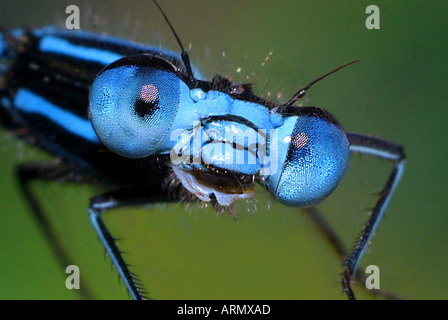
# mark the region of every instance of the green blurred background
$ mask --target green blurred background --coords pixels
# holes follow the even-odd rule
[[[336,67],[358,58],[362,61],[322,81],[311,89],[303,103],[328,108],[340,121],[346,130],[376,135],[405,146],[408,160],[404,176],[372,243],[362,262],[362,266],[379,265],[381,272],[381,288],[408,299],[448,299],[448,201],[447,149],[448,5],[447,1],[313,1],[309,0],[273,1],[160,1],[185,45],[191,45],[190,56],[208,78],[218,73],[241,82],[253,82],[258,95],[277,97],[284,102],[302,86]],[[107,214],[107,222],[126,254],[126,258],[143,281],[154,299],[344,299],[339,280],[341,261],[300,210],[279,205],[259,187],[257,200],[250,204],[240,203],[237,222],[227,215],[219,216],[211,209],[175,204],[149,209],[122,209]],[[13,174],[14,164],[47,157],[35,149],[18,142],[2,129],[0,140],[0,299],[78,299],[78,294],[65,288],[65,277],[20,196]],[[77,4],[81,10],[82,28],[179,50],[165,22],[150,0],[138,1],[3,1],[0,5],[0,24],[12,28],[26,26],[63,25],[66,5]],[[89,198],[99,192],[89,186],[38,182],[34,186],[67,250],[81,270],[81,286],[88,286],[98,299],[127,299],[128,295],[101,246],[89,222],[86,210]],[[335,193],[319,207],[350,248],[368,216],[365,210],[374,203],[373,193],[379,191],[391,170],[390,163],[365,156],[353,156],[346,176]],[[366,30],[366,6],[376,4],[380,9],[380,30]],[[372,298],[361,286],[354,286],[359,298]]]

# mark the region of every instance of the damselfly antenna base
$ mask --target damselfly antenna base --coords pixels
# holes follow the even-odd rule
[[[196,78],[194,76],[191,65],[190,59],[188,54],[185,50],[179,37],[177,33],[163,10],[156,0],[153,0],[153,1],[163,16],[165,20],[169,26],[175,37],[181,49],[181,57],[184,64],[185,65],[188,78],[191,84],[191,87],[195,87],[197,82]]]

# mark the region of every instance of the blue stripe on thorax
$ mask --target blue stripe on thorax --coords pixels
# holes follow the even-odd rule
[[[86,61],[96,62],[107,65],[129,54],[129,52],[134,52],[131,54],[142,54],[146,53],[160,55],[168,59],[176,60],[178,65],[183,65],[182,59],[179,53],[168,50],[162,48],[128,41],[110,36],[101,36],[87,32],[81,31],[71,31],[59,30],[53,27],[46,27],[32,31],[34,35],[42,38],[39,48],[42,52],[46,52],[64,55],[70,57]],[[73,43],[69,40],[78,38],[78,40],[87,39],[101,43],[104,48],[94,47]],[[119,53],[107,48],[107,43],[129,49],[128,53],[123,52]],[[196,78],[201,79],[204,77],[196,66],[191,65]]]
[[[97,62],[105,65],[117,60],[121,58],[122,55],[109,51],[96,48],[89,48],[82,46],[78,46],[71,43],[67,40],[53,36],[45,36],[40,43],[40,50],[44,52],[48,52],[70,56],[83,60]]]
[[[62,127],[66,130],[91,142],[95,143],[99,143],[99,139],[93,129],[89,120],[81,118],[53,104],[41,97],[26,89],[19,89],[14,99],[14,104],[16,108],[24,112],[39,114],[47,118],[56,124]]]

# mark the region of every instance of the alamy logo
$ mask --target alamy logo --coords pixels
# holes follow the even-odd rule
[[[366,9],[365,14],[370,14],[367,18],[365,22],[365,24],[366,28],[370,30],[375,29],[380,29],[380,10],[378,6],[374,5],[369,5]]]
[[[374,265],[370,265],[366,267],[366,274],[370,274],[370,275],[366,277],[365,284],[366,288],[370,290],[373,289],[380,289],[380,270],[378,266]]]
[[[80,271],[78,266],[74,265],[70,265],[66,267],[65,273],[70,274],[66,279],[66,283],[65,281],[66,288],[70,290],[75,289],[80,289]]]
[[[76,29],[79,30],[80,28],[80,10],[78,6],[74,5],[70,5],[66,7],[65,13],[70,15],[66,18],[65,25],[68,30]]]

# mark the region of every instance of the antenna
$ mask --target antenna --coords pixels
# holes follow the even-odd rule
[[[180,39],[171,23],[170,22],[167,16],[161,7],[156,0],[153,0],[153,1],[160,11],[175,37],[181,49],[181,57],[184,64],[186,68],[188,78],[192,85],[195,86],[197,82],[197,81],[194,77],[191,66],[190,59],[188,54],[185,50],[180,40]]]
[[[346,67],[358,62],[362,59],[358,59],[353,61],[339,67],[331,71],[311,82],[307,85],[301,89],[287,102],[280,107],[285,108],[289,107],[298,100],[304,96],[305,96],[307,90],[312,86],[321,80],[338,71]]]

